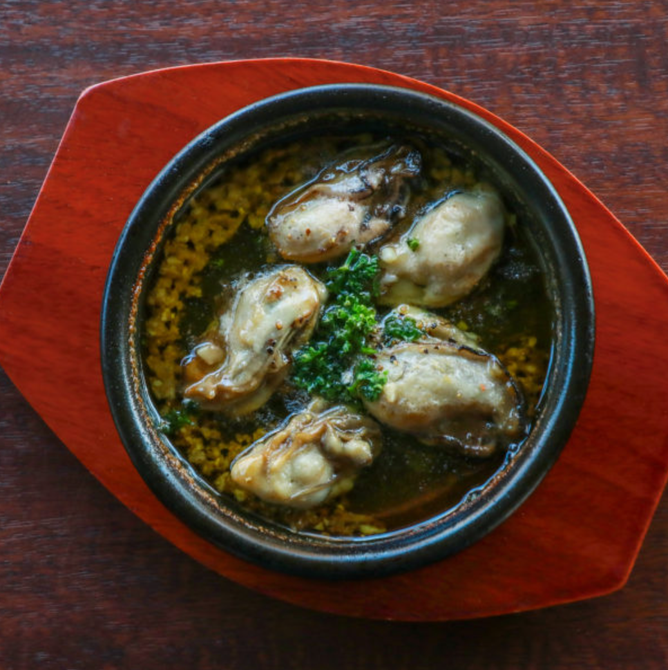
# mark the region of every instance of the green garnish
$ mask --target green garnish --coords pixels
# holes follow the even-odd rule
[[[383,324],[384,336],[386,340],[390,340],[415,341],[419,339],[424,335],[423,331],[418,328],[415,320],[410,317],[402,317],[397,315],[391,314],[384,320]]]
[[[378,291],[377,280],[379,269],[378,257],[363,254],[354,248],[340,267],[328,272],[326,283],[330,296],[330,302],[325,311],[310,343],[299,350],[295,355],[292,379],[296,386],[312,394],[317,394],[328,400],[354,403],[362,398],[370,400],[378,399],[387,375],[378,371],[374,362],[370,356],[375,352],[367,343],[367,339],[376,326],[376,312],[372,300]]]
[[[338,268],[330,270],[327,274],[326,285],[331,294],[337,295],[348,295],[371,307],[371,299],[378,294],[378,285],[377,281],[379,270],[379,261],[377,257],[365,254],[353,248],[343,264]]]
[[[189,425],[193,425],[192,417],[183,410],[173,409],[163,416],[163,425],[161,426],[162,432],[168,435],[173,435],[178,430]]]
[[[375,401],[380,397],[384,385],[387,379],[388,374],[387,370],[379,371],[373,360],[369,358],[362,358],[355,367],[353,373],[354,382],[347,390],[353,397],[362,397],[370,401]]]
[[[420,241],[418,239],[414,238],[408,238],[407,243],[408,247],[414,252],[418,249],[420,245]]]
[[[167,435],[172,435],[178,430],[189,425],[194,425],[193,419],[199,411],[197,404],[191,401],[185,401],[181,409],[172,409],[162,417],[163,424],[160,427],[161,431]]]

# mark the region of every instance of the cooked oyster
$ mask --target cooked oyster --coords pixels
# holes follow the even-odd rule
[[[197,346],[185,362],[185,379],[189,383],[183,395],[202,402],[208,409],[233,410],[237,415],[253,411],[265,403],[287,374],[292,352],[308,340],[316,324],[321,307],[326,297],[326,288],[299,266],[284,266],[239,286],[232,308],[221,316],[217,332]]]
[[[379,368],[387,371],[388,377],[379,399],[373,402],[365,401],[366,409],[379,421],[397,430],[415,434],[422,443],[437,445],[451,445],[467,455],[486,457],[491,455],[501,443],[507,444],[520,437],[523,430],[523,400],[514,382],[505,369],[494,356],[455,342],[427,338],[422,341],[401,343],[381,350],[376,357]]]
[[[240,486],[266,501],[296,508],[310,508],[350,490],[360,469],[370,464],[380,451],[381,435],[379,427],[372,419],[353,413],[345,407],[340,406],[321,412],[317,402],[305,411],[293,417],[276,431],[259,440],[236,458],[231,467],[231,478]]]
[[[491,186],[480,186],[472,192],[454,194],[416,221],[411,228],[395,242],[383,246],[379,254],[383,273],[381,279],[381,301],[386,304],[410,303],[430,307],[440,307],[448,305],[467,295],[486,274],[501,252],[504,230],[504,210],[500,197]]]
[[[336,164],[325,169],[312,181],[286,196],[273,207],[266,220],[270,236],[283,258],[306,263],[326,261],[348,253],[354,244],[361,247],[385,234],[397,219],[404,215],[409,192],[405,187],[406,180],[417,175],[421,167],[421,155],[415,150],[403,145],[385,145],[362,152],[358,150],[344,154]]]

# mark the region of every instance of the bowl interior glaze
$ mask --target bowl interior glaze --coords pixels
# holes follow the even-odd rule
[[[585,396],[591,370],[594,345],[594,309],[591,282],[583,249],[569,214],[559,196],[535,163],[510,139],[488,122],[453,103],[406,89],[346,83],[298,90],[256,103],[228,117],[206,130],[176,155],[151,184],[132,213],[117,244],[107,280],[102,310],[101,343],[103,373],[109,404],[121,438],[136,467],[158,498],[191,528],[216,545],[263,566],[303,576],[326,578],[354,578],[378,576],[419,567],[465,548],[501,523],[528,497],[558,457],[573,428]],[[402,127],[447,139],[448,144],[487,171],[516,210],[527,212],[530,243],[538,250],[554,312],[553,351],[543,392],[531,432],[521,448],[483,489],[472,492],[457,507],[408,528],[366,538],[338,538],[293,531],[249,513],[207,484],[158,429],[161,421],[151,399],[142,370],[139,336],[146,290],[173,220],[191,196],[211,181],[220,169],[273,142],[343,127],[357,130]]]

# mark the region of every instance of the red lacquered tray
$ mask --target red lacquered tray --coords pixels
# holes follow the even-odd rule
[[[668,282],[662,272],[610,212],[556,160],[513,127],[467,100],[409,78],[361,66],[302,59],[273,59],[200,65],[156,71],[104,83],[87,90],[79,99],[0,291],[0,362],[24,395],[67,446],[102,483],[148,524],[197,560],[233,580],[270,595],[314,609],[365,617],[411,620],[446,620],[520,611],[609,593],[625,584],[668,473],[668,396],[664,389],[668,368],[665,356],[668,327]],[[137,200],[165,163],[192,138],[224,116],[259,99],[291,89],[334,82],[371,82],[413,88],[459,103],[489,120],[521,145],[548,175],[569,208],[583,241],[592,272],[597,314],[597,341],[592,379],[580,420],[558,463],[519,511],[490,535],[460,554],[420,570],[389,578],[333,583],[286,576],[256,567],[221,551],[194,534],[161,505],[137,474],[120,442],[107,405],[100,368],[99,321],[104,281],[117,238]]]

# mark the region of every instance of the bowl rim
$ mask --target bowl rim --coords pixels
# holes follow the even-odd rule
[[[144,193],[127,220],[114,251],[104,291],[100,329],[102,373],[109,406],[122,443],[143,479],[162,503],[191,528],[217,546],[247,560],[288,573],[317,578],[353,578],[381,576],[419,567],[466,548],[499,525],[527,499],[556,461],[573,428],[585,397],[593,363],[595,321],[592,283],[584,251],[572,219],[558,193],[534,161],[501,130],[477,114],[453,102],[404,87],[349,83],[321,85],[289,91],[253,103],[216,122],[192,140],[166,164]],[[560,294],[559,324],[545,384],[556,375],[563,385],[559,396],[547,390],[542,414],[534,423],[530,436],[513,458],[510,476],[503,467],[485,486],[483,493],[472,492],[456,507],[407,528],[364,538],[333,538],[292,531],[235,508],[201,478],[158,429],[159,419],[140,371],[137,325],[139,304],[146,285],[145,272],[158,251],[158,243],[180,207],[215,168],[246,142],[257,142],[257,129],[275,129],[280,121],[300,115],[371,109],[387,114],[388,107],[397,118],[402,113],[427,125],[430,119],[446,119],[474,134],[485,150],[509,156],[514,164],[507,171],[517,170],[532,189],[529,200],[538,202],[558,225],[540,228],[553,245],[554,264],[566,273],[552,289]]]

